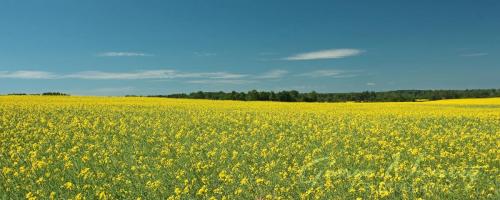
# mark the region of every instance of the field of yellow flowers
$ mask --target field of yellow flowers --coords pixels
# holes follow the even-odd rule
[[[500,173],[500,98],[407,103],[296,103],[189,100],[157,98],[90,97],[0,96],[0,199],[211,199],[459,199],[499,199]]]

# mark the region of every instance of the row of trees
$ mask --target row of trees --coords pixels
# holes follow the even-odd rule
[[[7,95],[31,95],[40,96],[38,95],[47,96],[69,96],[69,94],[58,92],[44,92],[46,93],[38,94],[34,94],[18,93],[12,93]]]
[[[367,102],[385,102],[389,101],[394,102],[402,102],[426,100],[452,99],[465,98],[477,98],[500,97],[500,89],[470,89],[466,90],[402,90],[379,92],[368,91],[362,92],[338,93],[318,93],[314,91],[303,93],[294,90],[277,92],[271,91],[261,91],[253,90],[246,92],[238,92],[234,91],[230,92],[206,92],[200,91],[187,94],[183,93],[166,95],[153,95],[148,97],[190,98],[194,99],[231,100],[256,101],[271,101],[294,102],[344,102],[348,101]]]

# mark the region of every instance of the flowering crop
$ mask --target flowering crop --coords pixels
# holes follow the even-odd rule
[[[457,100],[411,103],[297,103],[185,100],[157,98],[75,97],[3,96],[0,101],[0,198],[5,199],[184,199],[437,199],[499,199],[500,133],[500,98]]]

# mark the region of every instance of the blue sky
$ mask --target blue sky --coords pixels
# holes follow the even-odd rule
[[[164,94],[180,92],[205,91],[289,90],[329,92],[376,91],[402,89],[439,89],[500,88],[500,1],[493,0],[391,1],[353,1],[231,0],[196,1],[138,0],[43,0],[0,0],[0,93],[24,92],[31,93],[57,91],[80,95]]]

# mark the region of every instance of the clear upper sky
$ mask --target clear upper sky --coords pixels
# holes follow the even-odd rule
[[[252,89],[265,90],[289,90],[329,92],[363,91],[368,90],[500,88],[500,0],[438,0],[350,1],[234,0],[178,0],[134,0],[0,0],[0,93],[24,92],[29,93],[56,91],[84,95],[165,94],[179,92],[232,90],[245,91]]]

